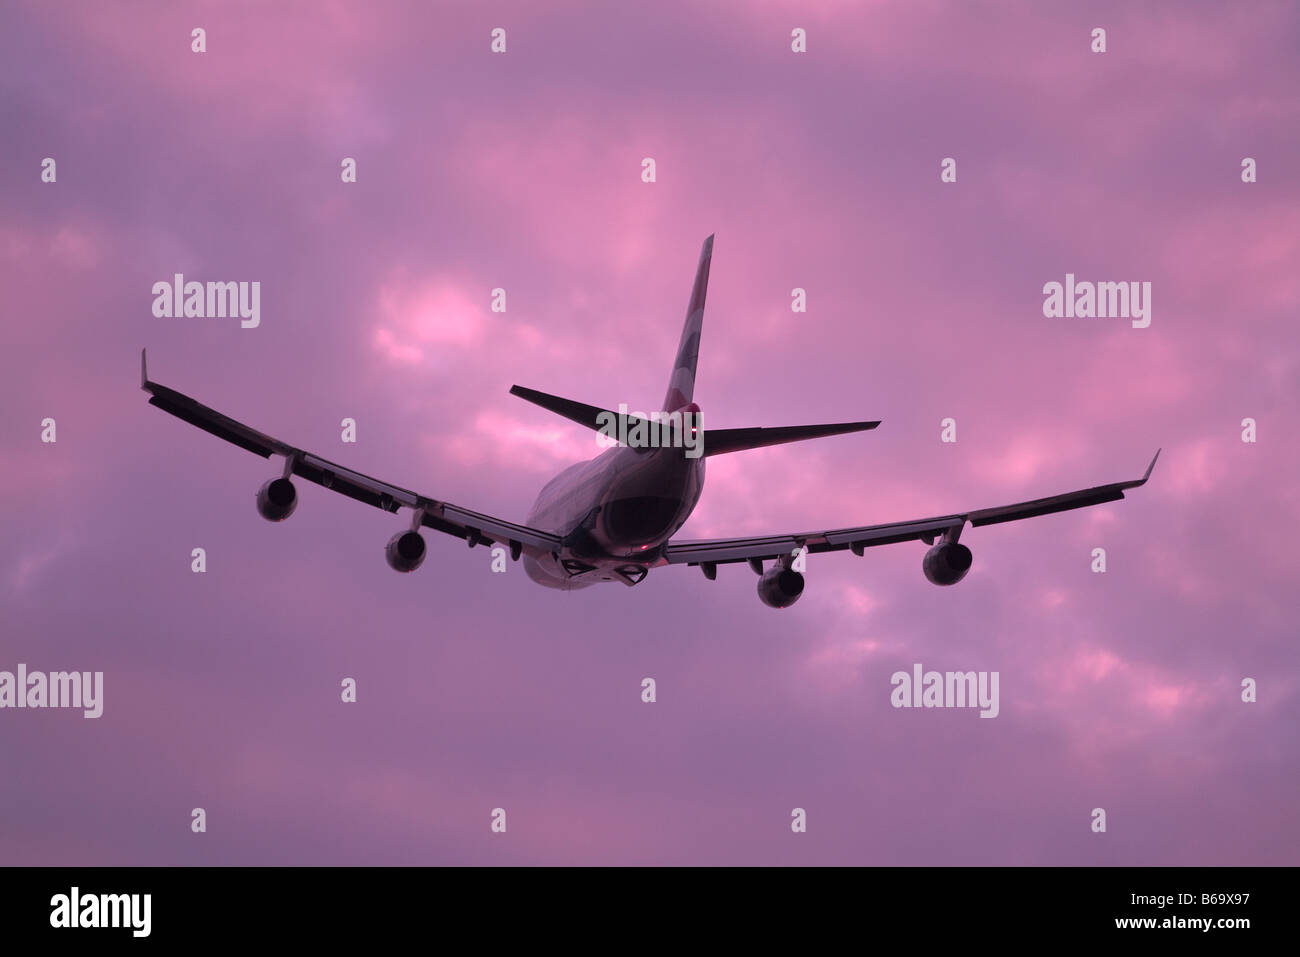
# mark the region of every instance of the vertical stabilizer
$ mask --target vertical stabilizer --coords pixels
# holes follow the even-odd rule
[[[671,412],[683,409],[692,402],[702,324],[711,260],[714,236],[710,235],[703,244],[680,342],[663,405],[663,411]]]

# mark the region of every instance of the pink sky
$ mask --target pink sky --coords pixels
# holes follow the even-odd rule
[[[754,3],[582,4],[83,5],[75,17],[38,3],[11,4],[0,40],[0,280],[7,295],[0,489],[0,670],[103,670],[105,715],[0,710],[0,862],[27,864],[593,863],[750,864],[1296,864],[1300,661],[1296,652],[1300,255],[1300,14],[1292,3],[1035,5]],[[716,458],[685,538],[789,532],[947,514],[1138,476],[1157,447],[1165,448],[1151,482],[1121,503],[966,532],[976,564],[962,585],[939,590],[921,577],[919,543],[810,558],[806,595],[780,614],[760,604],[747,568],[656,570],[642,585],[553,593],[440,535],[417,574],[394,575],[380,553],[401,519],[301,483],[299,511],[281,526],[257,518],[252,494],[280,469],[150,408],[138,387],[138,350],[149,347],[151,376],[278,437],[394,483],[518,522],[553,473],[598,451],[590,434],[507,394],[514,383],[608,407],[652,408],[665,388],[702,238],[717,233],[695,399],[717,428],[881,418],[875,432]],[[912,667],[1000,672],[1001,714],[890,708],[890,674]],[[151,284],[179,272],[192,279],[261,281],[261,324],[153,317]],[[1043,283],[1078,278],[1152,282],[1153,323],[1043,318]],[[342,417],[357,419],[358,443],[339,443]],[[1108,53],[1088,51],[1094,26],[1108,29]],[[358,680],[358,703],[339,702],[342,677]],[[358,183],[340,183],[342,157],[357,158]],[[791,808],[808,810],[808,833],[790,833]],[[191,808],[207,809],[208,833],[190,833]],[[493,807],[507,809],[508,833],[489,833]],[[794,26],[808,30],[808,54],[789,51]],[[793,287],[808,289],[808,313],[789,311]],[[207,549],[208,572],[190,573],[191,548]],[[488,52],[495,26],[507,29],[508,53]],[[958,159],[958,183],[939,182],[945,156]],[[192,27],[207,29],[207,53],[190,53]],[[1092,808],[1107,809],[1108,833],[1090,832]],[[957,418],[958,443],[938,441],[946,416]],[[1107,574],[1089,571],[1094,547],[1108,550]],[[39,441],[44,417],[58,420],[56,445]],[[489,311],[492,288],[507,289],[507,313]],[[1258,160],[1259,182],[1240,182],[1245,156]],[[1258,702],[1240,702],[1242,678],[1258,681]],[[658,702],[640,702],[644,676],[657,679]],[[57,184],[38,177],[45,156],[57,159]],[[1258,421],[1258,442],[1241,442],[1242,418]],[[658,182],[640,181],[645,156],[656,158]]]

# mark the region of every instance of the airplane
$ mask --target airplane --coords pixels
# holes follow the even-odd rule
[[[1115,501],[1150,478],[1159,450],[1140,479],[1108,484],[1010,505],[893,523],[756,537],[686,541],[673,539],[700,499],[708,456],[874,429],[879,421],[796,426],[702,430],[693,394],[713,244],[712,234],[704,242],[662,411],[651,415],[655,422],[670,423],[665,442],[633,441],[638,435],[657,434],[642,416],[604,409],[514,385],[510,393],[607,436],[615,421],[625,439],[589,461],[570,466],[544,486],[524,524],[515,524],[378,480],[263,434],[148,378],[147,357],[142,349],[141,384],[153,406],[264,458],[284,457],[283,475],[267,480],[256,493],[257,512],[270,521],[287,520],[298,504],[293,475],[392,513],[411,509],[410,527],[394,534],[384,547],[388,564],[400,573],[416,571],[427,556],[422,527],[463,539],[468,545],[504,546],[534,582],[553,589],[574,590],[603,582],[640,583],[651,569],[669,565],[697,566],[709,580],[716,580],[717,565],[746,562],[758,576],[759,599],[774,609],[792,606],[805,590],[806,554],[848,550],[861,557],[867,547],[920,539],[930,547],[922,559],[923,574],[932,583],[946,587],[963,580],[973,563],[972,551],[958,540],[966,526],[979,527]]]

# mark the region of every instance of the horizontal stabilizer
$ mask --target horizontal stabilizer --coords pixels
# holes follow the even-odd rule
[[[711,456],[731,452],[764,447],[815,438],[837,435],[874,429],[879,425],[879,421],[765,428],[717,429],[706,429],[703,446],[705,456]]]
[[[617,415],[615,413],[593,406],[516,385],[510,388],[510,393],[577,423],[593,430],[601,429],[602,420],[598,417],[604,415]]]
[[[652,420],[644,420],[639,416],[611,411],[516,385],[510,389],[510,393],[586,427],[612,436],[627,435],[644,421],[648,427]]]

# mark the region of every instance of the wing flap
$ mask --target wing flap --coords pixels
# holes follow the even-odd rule
[[[146,383],[146,391],[153,393],[148,403],[209,433],[268,459],[271,454],[287,454],[293,451],[276,440],[244,425],[168,388],[152,383]]]
[[[1050,497],[1005,507],[987,509],[970,513],[969,518],[972,526],[982,526],[1033,517],[1124,499],[1123,490],[1113,486],[1089,490],[1085,493],[1075,493]]]
[[[973,526],[989,525],[1059,512],[1122,499],[1126,490],[1144,485],[1149,478],[1160,453],[1159,449],[1141,479],[1114,483],[1010,505],[925,519],[841,529],[814,531],[792,535],[672,542],[663,547],[663,564],[721,564],[759,559],[771,559],[805,545],[813,553],[849,549],[860,552],[865,548],[911,540],[929,540],[951,529],[960,529],[968,522]]]
[[[449,520],[467,529],[474,529],[484,536],[498,542],[517,541],[525,545],[552,550],[560,549],[562,543],[560,537],[540,530],[506,521],[448,504],[443,504],[441,514],[444,520]]]
[[[149,403],[219,438],[266,458],[274,454],[285,456],[289,461],[289,472],[315,484],[388,512],[395,512],[404,507],[424,510],[422,525],[476,543],[482,542],[508,544],[512,543],[551,550],[562,547],[559,536],[447,503],[380,480],[294,447],[226,416],[173,389],[149,381],[142,354],[142,388],[151,394]]]
[[[951,515],[918,521],[897,523],[826,532],[825,538],[828,545],[843,548],[857,544],[867,547],[916,540],[945,531],[953,526],[963,524],[964,516]]]
[[[665,547],[665,555],[668,564],[695,564],[701,562],[723,563],[745,561],[751,558],[774,558],[779,555],[788,554],[799,546],[793,536],[774,536],[774,537],[727,540],[711,540],[694,542],[670,543]]]

